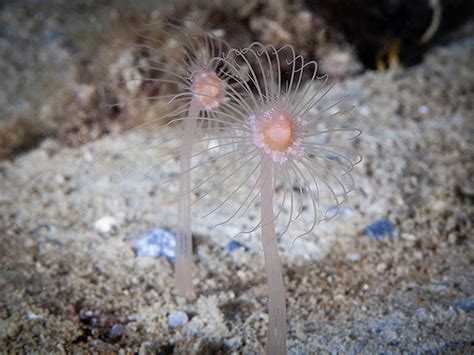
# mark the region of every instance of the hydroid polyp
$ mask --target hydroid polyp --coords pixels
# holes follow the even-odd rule
[[[140,88],[146,93],[145,98],[150,101],[173,106],[173,111],[143,125],[156,124],[158,120],[169,120],[168,125],[179,124],[183,125],[182,142],[179,154],[180,158],[179,191],[177,201],[176,252],[175,267],[175,276],[178,295],[188,298],[193,298],[192,269],[191,195],[189,194],[191,183],[191,160],[194,141],[200,136],[204,117],[209,118],[213,117],[212,112],[227,100],[225,93],[225,87],[220,64],[212,59],[223,54],[228,48],[227,44],[219,38],[193,25],[179,26],[168,23],[164,29],[158,30],[153,26],[148,26],[137,33],[142,43],[135,44],[137,63],[127,66],[119,65],[117,85],[130,88]],[[126,100],[129,104],[143,100],[143,94],[134,99]],[[167,90],[166,94],[160,93],[164,86]],[[169,56],[163,56],[162,52],[169,52]],[[167,40],[159,39],[164,36]],[[158,137],[151,139],[155,142]],[[218,121],[216,117],[212,122]]]
[[[301,220],[306,227],[302,234],[310,234],[319,222],[331,219],[337,214],[339,206],[346,201],[347,195],[353,188],[354,184],[350,172],[362,158],[350,143],[362,133],[357,129],[337,126],[336,118],[349,112],[351,107],[339,107],[344,104],[344,97],[330,101],[328,95],[333,85],[329,83],[327,76],[317,77],[317,63],[305,62],[301,56],[297,56],[291,45],[279,48],[254,42],[250,47],[240,50],[233,49],[225,58],[217,59],[225,64],[228,101],[213,112],[219,122],[227,121],[224,135],[207,137],[202,141],[219,141],[219,145],[228,152],[220,163],[219,174],[205,174],[200,186],[205,192],[200,194],[200,199],[222,190],[215,187],[228,186],[230,198],[223,197],[205,216],[210,215],[222,208],[238,206],[223,222],[228,223],[233,218],[255,206],[261,192],[261,167],[264,158],[271,159],[274,183],[282,192],[275,196],[280,235],[285,234],[289,226],[299,221],[303,215],[309,218]],[[206,161],[199,162],[201,172],[209,171],[219,158],[214,156]],[[262,223],[258,221],[248,230],[242,232],[254,232]]]
[[[198,52],[192,51],[196,48],[189,46],[190,53],[186,52],[188,60],[194,55],[195,60],[190,62],[187,72],[188,78],[188,85],[187,92],[183,93],[183,97],[190,95],[189,105],[186,109],[184,122],[183,143],[180,154],[180,164],[181,174],[179,180],[179,191],[176,236],[176,252],[175,271],[176,287],[179,295],[188,298],[194,298],[192,279],[193,264],[192,259],[191,196],[187,193],[191,187],[191,159],[194,142],[198,128],[198,121],[201,116],[212,116],[212,111],[219,107],[220,103],[225,100],[224,87],[216,68],[210,63],[212,58],[223,53],[216,53],[215,42],[220,52],[224,43],[207,33],[201,36],[202,42]],[[201,54],[196,56],[197,52]]]
[[[223,161],[216,174],[208,175],[199,185],[208,184],[208,192],[201,194],[201,198],[216,190],[228,191],[227,196],[220,199],[207,215],[211,215],[227,205],[236,206],[225,220],[221,221],[218,225],[229,222],[240,213],[244,213],[260,202],[260,219],[246,232],[261,231],[269,296],[268,310],[269,314],[267,350],[268,354],[286,354],[286,312],[284,283],[278,253],[276,221],[284,220],[279,231],[282,236],[303,213],[308,216],[302,221],[306,228],[302,234],[309,234],[318,223],[334,217],[355,183],[350,175],[352,168],[362,159],[349,143],[362,132],[351,128],[331,128],[332,121],[350,109],[339,109],[344,99],[337,100],[324,107],[320,105],[331,89],[326,76],[317,78],[317,63],[307,62],[288,45],[278,49],[270,45],[254,43],[248,47],[240,50],[231,49],[227,55],[217,59],[227,86],[229,101],[214,110],[212,119],[227,122],[225,133],[219,137],[219,145],[226,153],[222,155]],[[222,157],[214,157],[198,164],[208,171],[208,165],[213,164]],[[278,183],[283,192],[276,198],[275,188]],[[209,137],[204,140],[215,140]]]

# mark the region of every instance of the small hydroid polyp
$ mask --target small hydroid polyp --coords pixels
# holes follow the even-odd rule
[[[135,44],[135,49],[142,53],[136,65],[120,69],[122,76],[117,83],[127,88],[141,88],[150,94],[146,98],[152,101],[175,105],[172,112],[146,124],[154,123],[158,120],[170,120],[169,124],[182,124],[183,128],[181,139],[182,143],[179,150],[180,162],[180,173],[178,179],[176,242],[175,276],[178,295],[190,298],[194,297],[192,278],[193,265],[192,260],[191,197],[189,193],[191,186],[191,163],[194,141],[199,138],[203,130],[201,117],[212,117],[212,113],[226,98],[224,80],[216,62],[211,61],[229,48],[224,41],[194,26],[178,26],[168,23],[164,29],[156,31],[155,26],[149,26],[144,33],[139,34],[143,43]],[[153,36],[154,31],[172,39],[173,47],[168,56],[163,58],[162,51],[169,47],[169,42],[158,39]],[[171,91],[165,95],[158,94],[166,85]],[[169,135],[166,130],[162,136]]]
[[[181,174],[179,178],[179,186],[178,211],[176,233],[176,254],[175,269],[176,287],[179,295],[190,299],[194,297],[192,272],[193,268],[192,256],[191,197],[189,193],[191,186],[191,161],[193,148],[199,126],[198,121],[200,116],[208,114],[212,116],[212,111],[220,106],[219,102],[225,100],[225,86],[216,71],[218,67],[214,67],[209,63],[216,54],[214,43],[218,43],[218,48],[222,48],[223,44],[217,39],[207,34],[203,34],[204,43],[211,46],[199,48],[201,56],[197,56],[190,69],[194,69],[190,74],[191,85],[187,90],[190,94],[190,101],[186,111],[184,122],[183,143],[180,154],[180,164]],[[185,53],[189,56],[196,53]]]

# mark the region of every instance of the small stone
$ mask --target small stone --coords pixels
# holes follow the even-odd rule
[[[394,225],[390,221],[386,220],[377,220],[365,228],[362,232],[365,235],[378,240],[381,240],[388,236],[392,238],[395,234],[396,229]]]
[[[246,280],[247,276],[246,272],[242,271],[243,270],[238,270],[236,274],[237,274],[238,277],[242,280]]]
[[[437,293],[442,293],[448,290],[449,290],[449,285],[448,285],[445,283],[435,283],[432,287],[432,292]]]
[[[186,313],[181,311],[177,311],[170,314],[168,320],[168,324],[170,328],[176,328],[184,326],[188,321],[189,319],[187,314]]]
[[[474,292],[474,277],[462,277],[459,286],[460,291],[461,291],[467,294],[473,294]]]
[[[156,228],[148,231],[136,239],[134,246],[137,256],[142,257],[147,256],[160,257],[164,256],[169,260],[173,260],[175,257],[176,240],[174,232],[168,229],[160,228]]]
[[[419,107],[418,112],[421,114],[428,114],[430,111],[429,107],[425,105],[423,105]]]
[[[434,211],[438,212],[442,212],[446,210],[447,209],[447,205],[446,202],[442,201],[437,201],[430,205],[430,208]]]
[[[418,238],[414,235],[409,233],[403,233],[402,232],[401,237],[404,239],[411,242],[416,242]]]
[[[117,232],[118,228],[118,223],[116,219],[114,217],[110,216],[105,216],[100,218],[94,222],[94,229],[99,233],[105,235],[109,235],[114,234]]]
[[[424,256],[422,252],[420,251],[415,251],[413,254],[414,258],[418,260],[422,260]]]
[[[41,319],[41,316],[39,316],[32,312],[27,312],[26,314],[26,318],[29,320],[34,320]]]
[[[361,257],[360,254],[356,253],[351,253],[346,256],[346,258],[348,261],[355,262],[359,261]]]
[[[387,269],[387,264],[382,262],[383,263],[379,263],[376,267],[377,272],[380,273],[384,273]]]
[[[221,248],[224,250],[233,251],[237,249],[242,248],[246,251],[249,251],[250,249],[249,247],[242,243],[238,241],[234,240],[232,240],[224,246]]]
[[[472,298],[462,299],[460,299],[453,302],[452,305],[453,309],[458,310],[462,310],[466,312],[470,312],[474,311],[474,297],[470,297]]]
[[[371,111],[369,107],[365,106],[360,106],[359,109],[359,113],[362,115],[367,117],[368,116],[371,114]]]
[[[419,307],[415,312],[413,318],[417,322],[424,325],[431,324],[435,321],[435,318],[434,318],[432,313],[427,309],[423,307]]]
[[[118,339],[122,336],[124,328],[122,324],[117,324],[114,324],[111,328],[108,335],[109,339],[113,340],[117,340]]]

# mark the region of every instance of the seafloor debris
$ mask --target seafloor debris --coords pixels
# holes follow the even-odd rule
[[[232,240],[226,244],[221,248],[228,251],[233,251],[237,249],[242,248],[246,251],[249,251],[250,249],[248,246],[239,241],[235,240]]]
[[[455,309],[460,309],[466,312],[470,312],[474,311],[474,297],[470,297],[472,298],[462,299],[460,299],[453,302],[452,307]]]
[[[79,319],[83,328],[86,327],[90,327],[98,331],[99,336],[108,341],[117,341],[122,335],[124,331],[124,327],[117,318],[111,315],[103,313],[99,311],[85,310],[86,309],[79,311]]]

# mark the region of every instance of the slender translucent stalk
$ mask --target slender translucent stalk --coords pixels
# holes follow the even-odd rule
[[[192,241],[191,218],[191,194],[184,192],[189,192],[191,188],[191,160],[193,144],[195,138],[197,126],[197,121],[200,109],[197,101],[192,99],[188,113],[188,119],[185,120],[185,124],[183,138],[183,142],[180,154],[180,164],[181,174],[179,180],[179,191],[176,240],[175,279],[178,295],[190,299],[194,298],[192,279],[192,271],[193,267],[192,256]]]
[[[286,313],[285,290],[280,262],[276,235],[273,210],[273,171],[271,158],[264,157],[261,168],[262,189],[261,196],[261,210],[262,224],[261,228],[265,267],[267,279],[269,299],[268,310],[269,317],[268,326],[268,338],[266,348],[266,354],[273,355],[286,354],[286,342],[287,332]]]

